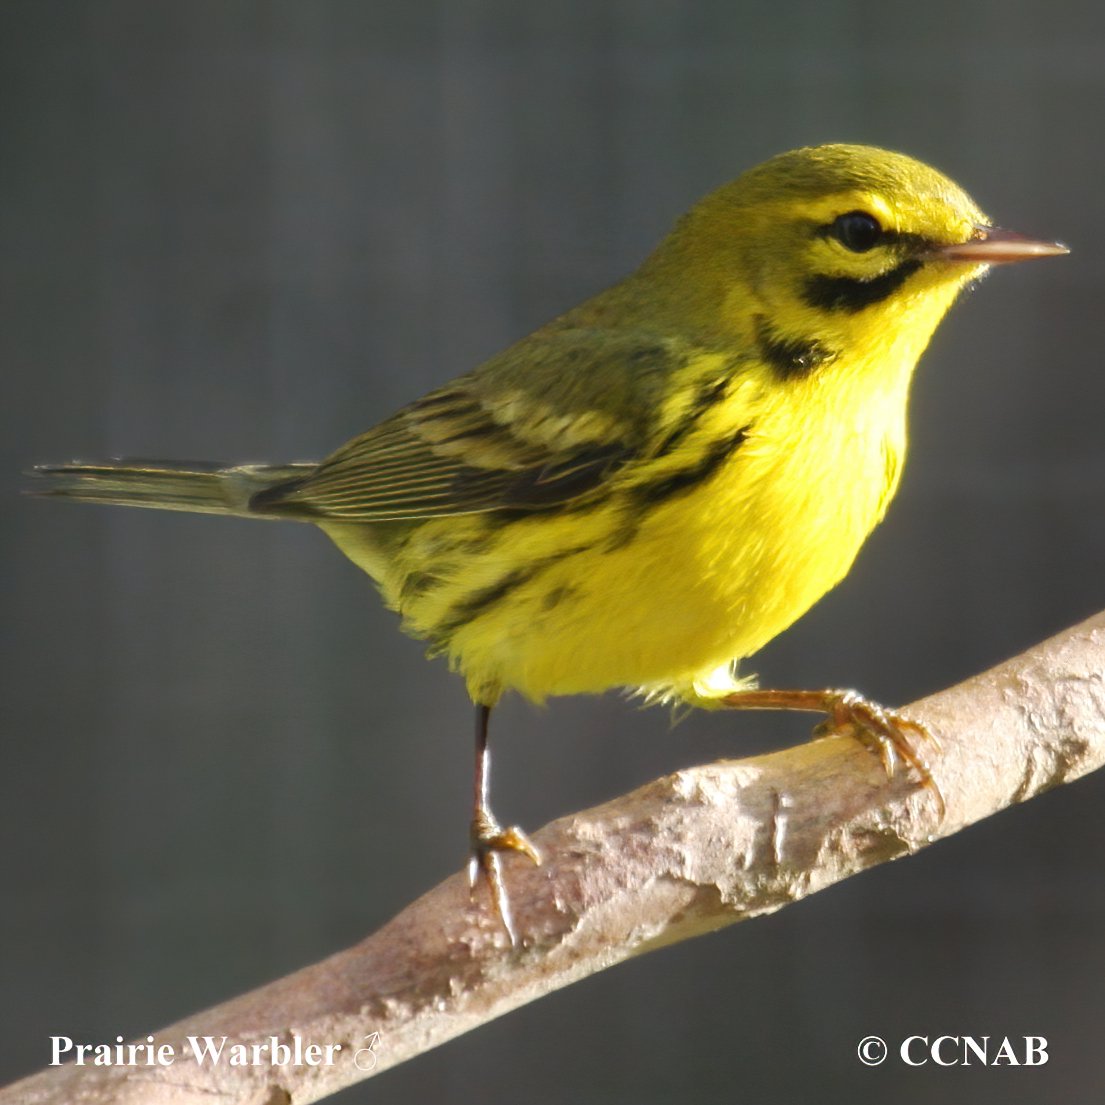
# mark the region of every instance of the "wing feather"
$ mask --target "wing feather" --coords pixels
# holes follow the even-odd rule
[[[473,372],[420,399],[375,428],[345,444],[311,472],[258,493],[252,501],[253,510],[361,522],[426,518],[509,509],[546,510],[590,494],[645,448],[663,380],[687,355],[671,343],[646,334],[619,334],[590,330],[571,330],[531,336]]]

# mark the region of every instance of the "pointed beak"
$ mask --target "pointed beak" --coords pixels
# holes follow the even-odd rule
[[[1060,243],[1030,238],[1024,235],[997,227],[981,226],[976,229],[976,235],[966,242],[941,246],[934,251],[934,256],[953,261],[989,265],[1010,263],[1044,257],[1069,254],[1069,248]]]

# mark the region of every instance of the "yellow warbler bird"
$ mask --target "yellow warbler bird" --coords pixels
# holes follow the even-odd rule
[[[905,450],[907,394],[915,363],[959,291],[991,265],[1067,252],[1063,246],[996,229],[960,187],[930,167],[897,153],[855,145],[828,145],[781,154],[707,196],[689,210],[637,272],[349,442],[321,463],[219,465],[144,462],[76,463],[40,468],[45,493],[83,500],[315,523],[374,580],[405,628],[462,673],[478,712],[472,877],[484,870],[500,917],[514,938],[497,856],[508,849],[539,857],[520,829],[500,827],[488,805],[487,724],[491,708],[511,688],[538,702],[549,695],[636,688],[651,699],[715,706],[817,709],[895,742],[916,765],[900,730],[908,721],[845,691],[755,691],[735,666],[787,627],[844,576],[896,490]]]

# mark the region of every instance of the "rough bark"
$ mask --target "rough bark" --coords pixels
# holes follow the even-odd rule
[[[1103,613],[984,674],[905,708],[940,737],[942,752],[922,748],[945,804],[909,770],[887,778],[879,759],[847,733],[834,735],[774,754],[685,769],[601,806],[554,821],[534,836],[546,859],[540,869],[510,858],[504,865],[521,940],[512,949],[481,892],[472,904],[463,874],[447,879],[355,947],[154,1034],[155,1046],[170,1045],[173,1065],[54,1067],[0,1091],[0,1105],[99,1105],[103,1103],[307,1103],[395,1065],[535,998],[635,955],[781,907],[864,869],[911,853],[978,820],[1083,774],[1105,763],[1105,617]],[[282,1044],[342,1045],[333,1063],[271,1065],[272,1037]],[[219,1064],[196,1065],[187,1037],[229,1037]],[[234,1042],[265,1044],[258,1063],[228,1064]]]

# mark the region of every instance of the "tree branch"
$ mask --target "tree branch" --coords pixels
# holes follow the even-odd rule
[[[776,909],[878,863],[907,855],[988,815],[1105,764],[1105,612],[1003,665],[906,708],[940,737],[943,752],[928,759],[946,806],[942,819],[934,793],[904,770],[888,780],[877,758],[848,735],[835,735],[777,753],[685,769],[602,806],[555,821],[535,835],[546,861],[540,869],[510,858],[504,865],[522,945],[511,950],[482,890],[472,904],[462,875],[448,879],[355,947],[157,1033],[152,1047],[169,1046],[172,1065],[147,1065],[144,1050],[135,1065],[54,1067],[0,1091],[0,1105],[143,1103],[272,1105],[310,1102],[412,1057],[546,993],[636,955]],[[187,1037],[228,1037],[218,1064],[197,1064]],[[272,1057],[293,1059],[296,1036],[303,1061],[307,1044],[342,1046],[314,1063],[272,1065]],[[243,1065],[231,1065],[234,1043],[265,1045]]]

